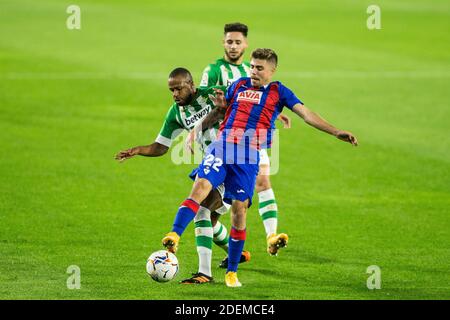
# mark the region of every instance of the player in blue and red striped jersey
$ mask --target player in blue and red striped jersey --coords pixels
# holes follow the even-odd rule
[[[248,207],[250,207],[258,172],[259,152],[260,148],[270,148],[274,121],[285,106],[302,118],[309,125],[333,135],[342,140],[357,146],[357,139],[352,133],[337,129],[310,110],[297,98],[293,92],[278,81],[270,81],[277,67],[277,56],[272,49],[257,49],[252,53],[251,66],[251,78],[240,78],[228,88],[226,95],[220,90],[216,90],[216,96],[210,98],[217,107],[204,119],[202,130],[206,129],[218,120],[225,113],[223,122],[219,130],[218,139],[211,143],[202,162],[198,168],[198,174],[189,197],[182,203],[176,215],[172,230],[163,239],[163,246],[175,253],[180,238],[186,227],[195,216],[200,203],[204,200],[212,189],[223,183],[225,187],[224,201],[231,203],[231,217],[232,225],[229,242],[229,258],[227,272],[225,278],[226,285],[230,287],[237,287],[242,286],[237,277],[237,270],[246,237],[246,215]]]

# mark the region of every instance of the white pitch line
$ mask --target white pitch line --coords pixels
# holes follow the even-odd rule
[[[160,72],[123,72],[113,73],[91,72],[8,72],[0,74],[0,80],[118,80],[163,80],[167,79],[168,74]],[[284,78],[293,78],[297,79],[308,78],[363,78],[369,78],[373,79],[382,78],[415,78],[419,79],[426,78],[450,78],[450,71],[443,70],[441,71],[314,71],[292,72],[278,72],[275,77]]]

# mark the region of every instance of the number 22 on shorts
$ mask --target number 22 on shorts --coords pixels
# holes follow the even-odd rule
[[[205,166],[212,167],[217,172],[219,172],[219,167],[223,164],[223,160],[220,158],[215,158],[214,155],[210,154],[206,156],[203,162],[203,166]]]

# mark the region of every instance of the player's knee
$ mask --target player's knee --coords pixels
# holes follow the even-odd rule
[[[240,201],[234,201],[232,207],[232,225],[236,228],[240,230],[245,229],[246,221],[246,215],[248,204],[248,200],[244,202]]]
[[[262,191],[267,190],[271,188],[270,177],[269,175],[260,175],[262,174],[258,175],[256,183],[256,189],[257,193],[261,192]]]
[[[233,212],[236,214],[234,215],[243,216],[245,214],[246,210],[247,209],[243,206],[235,206]]]
[[[211,220],[211,214],[209,210],[204,210],[206,209],[201,208],[197,213],[194,218],[194,222],[202,221],[207,220],[205,221]]]
[[[201,203],[207,197],[210,192],[212,188],[211,184],[208,180],[199,178],[201,179],[199,179],[195,181],[193,189],[190,195],[190,199],[191,198],[199,203]]]

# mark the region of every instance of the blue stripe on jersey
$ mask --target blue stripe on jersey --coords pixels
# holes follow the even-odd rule
[[[303,104],[295,95],[291,90],[284,86],[281,82],[277,81],[270,83],[266,88],[258,89],[252,87],[250,77],[243,77],[232,84],[227,91],[226,98],[228,104],[228,108],[232,108],[221,128],[222,129],[221,136],[222,138],[226,139],[228,134],[227,134],[225,129],[233,129],[237,117],[241,122],[246,121],[246,125],[245,130],[256,129],[259,123],[264,122],[263,126],[269,126],[267,128],[267,143],[265,147],[270,147],[272,136],[271,128],[272,129],[276,128],[274,122],[284,107],[291,109],[295,104],[299,103]],[[249,114],[244,114],[238,113],[240,103],[236,99],[240,92],[251,90],[262,92],[261,100],[259,104],[253,104]],[[261,116],[273,85],[277,86],[278,101],[276,102],[275,109],[268,124],[267,121],[261,121]],[[246,140],[254,137],[246,136]]]
[[[248,81],[241,81],[245,79],[240,78],[240,79],[236,81],[228,88],[227,92],[227,102],[231,102],[231,101],[238,92],[242,85],[248,85]],[[226,123],[225,124],[224,129],[228,129],[232,128],[232,123],[233,125],[237,112],[237,108],[233,108]],[[235,99],[233,103],[237,103]],[[225,137],[225,134],[222,135]],[[228,107],[232,107],[231,105]],[[225,130],[222,132],[226,132]],[[230,101],[228,101],[229,98]]]
[[[280,100],[275,107],[275,110],[273,114],[272,113],[271,124],[271,129],[275,129],[276,128],[275,123],[275,121],[280,113],[282,112],[283,106]],[[270,130],[268,131],[267,140],[267,148],[270,148],[272,143],[272,130]],[[280,97],[281,95],[280,90],[281,86],[279,84],[278,89],[278,93]]]
[[[233,125],[238,109],[239,108],[233,108],[231,111],[230,115],[224,127],[224,129],[228,129],[232,128],[232,123]],[[225,133],[225,130],[224,131]]]
[[[253,104],[253,105],[245,130],[252,129],[256,129],[258,123],[265,104],[268,97],[268,93],[270,92],[270,85],[266,90],[262,91],[263,93],[259,106],[258,104]]]
[[[265,89],[262,90],[263,94],[259,105],[257,104],[253,104],[245,130],[247,134],[249,129],[253,129],[253,132],[251,132],[251,135],[245,135],[246,139],[250,139],[248,141],[250,143],[254,137],[256,133],[257,123],[258,125],[259,120],[267,99],[269,95],[271,85],[270,85]],[[264,138],[260,136],[263,140],[263,144],[266,145],[267,143],[264,136]],[[247,145],[247,144],[247,140],[245,144]]]

